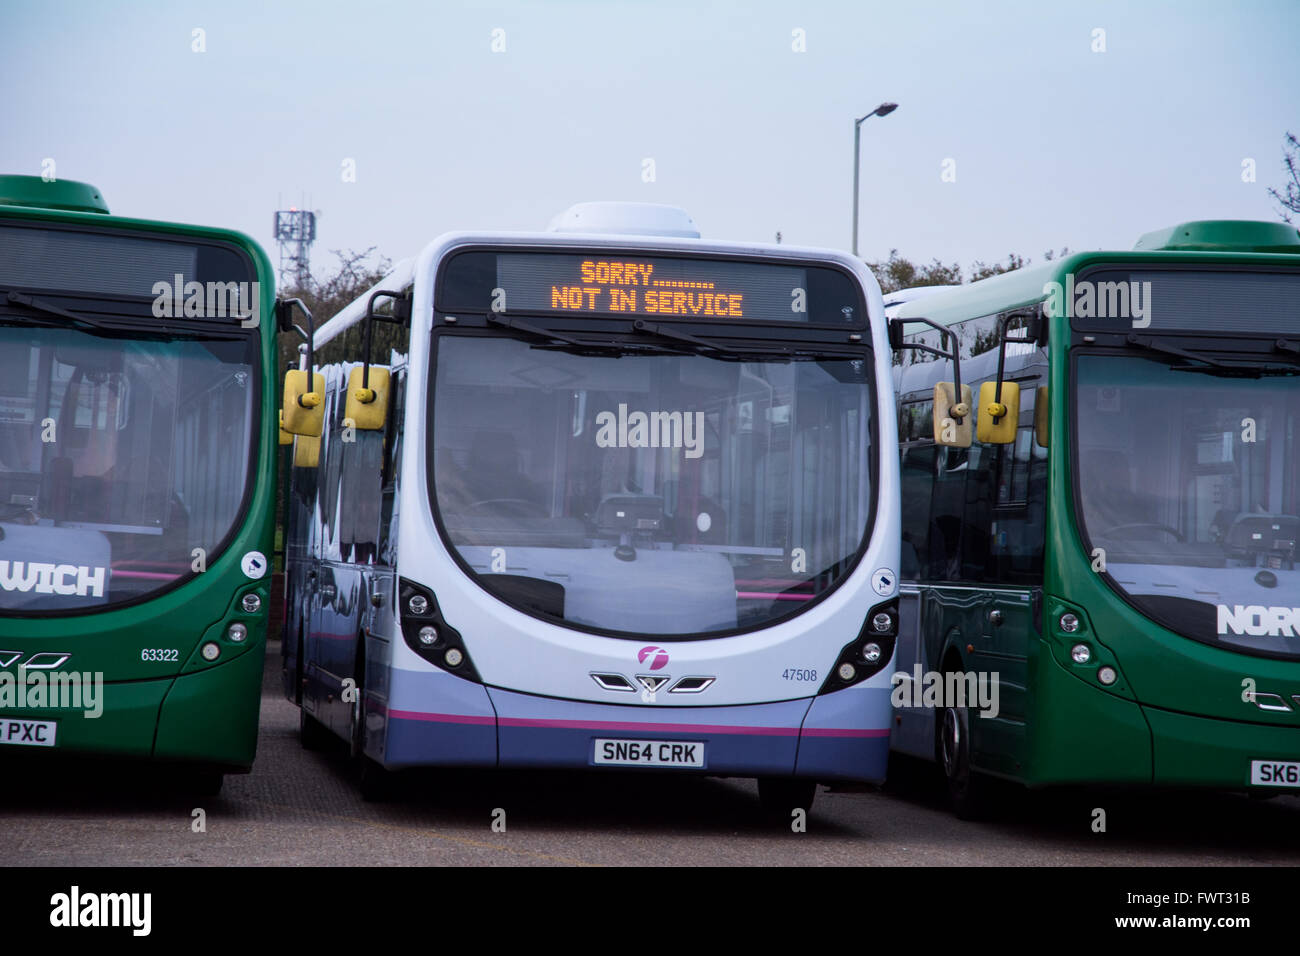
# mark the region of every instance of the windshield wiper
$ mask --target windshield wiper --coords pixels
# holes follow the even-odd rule
[[[697,351],[701,349],[717,353],[725,351],[716,344],[687,333],[658,324],[639,319],[634,321],[633,326],[634,331],[643,334],[680,342],[694,346]]]
[[[156,328],[138,319],[130,319],[130,324],[114,325],[63,308],[47,301],[14,291],[0,292],[0,305],[7,304],[21,307],[33,312],[42,313],[64,319],[66,323],[56,323],[46,319],[34,318],[42,325],[61,328],[71,326],[101,336],[132,339],[143,338],[172,341],[182,334],[182,330],[174,328]],[[237,340],[245,337],[243,328],[205,326],[199,327],[192,326],[183,330],[183,334],[215,339]],[[162,325],[176,325],[172,320],[159,320]],[[0,313],[0,320],[6,317],[4,313]]]
[[[681,342],[694,346],[696,350],[706,350],[720,357],[765,359],[774,357],[792,359],[831,357],[842,358],[863,358],[864,352],[863,348],[816,344],[806,347],[774,346],[733,346],[709,340],[662,325],[637,319],[633,325],[634,330],[642,334]]]
[[[1274,343],[1274,351],[1283,353],[1284,357],[1288,357],[1300,363],[1300,346],[1286,339],[1277,339]]]
[[[28,309],[46,313],[66,319],[77,327],[88,330],[102,331],[104,326],[95,321],[79,314],[71,312],[53,304],[18,292],[10,291],[6,294],[6,301],[11,304],[22,306]]]
[[[1147,351],[1181,358],[1203,364],[1196,366],[1170,366],[1173,371],[1193,371],[1230,376],[1257,378],[1269,374],[1292,374],[1293,370],[1286,367],[1264,364],[1250,365],[1232,364],[1159,342],[1150,337],[1145,337],[1130,333],[1125,338],[1126,344]]]
[[[535,338],[565,343],[572,346],[584,348],[591,348],[594,344],[569,337],[563,334],[543,329],[520,320],[494,313],[488,313],[487,318],[488,323],[497,325],[529,335]]]

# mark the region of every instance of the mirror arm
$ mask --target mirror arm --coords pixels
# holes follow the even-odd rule
[[[1004,375],[1006,346],[1009,341],[1016,342],[1032,343],[1036,341],[1033,328],[1034,316],[1030,312],[1022,310],[1008,313],[998,318],[998,328],[999,350],[995,392],[995,403],[1001,405],[1002,387]],[[1007,339],[1007,330],[1011,321],[1018,318],[1026,320],[1027,328],[1027,337],[1012,339]],[[992,420],[996,425],[1004,416],[992,416]]]
[[[375,292],[369,297],[365,319],[366,321],[363,348],[363,365],[362,388],[369,389],[369,373],[371,362],[370,356],[371,352],[372,330],[375,321],[385,321],[399,324],[403,321],[400,316],[392,318],[385,316],[376,315],[374,309],[376,300],[380,298],[389,298],[393,300],[396,312],[398,303],[404,298],[406,293],[380,290]]]
[[[898,330],[898,350],[912,350],[925,352],[950,361],[953,366],[954,401],[961,402],[962,388],[960,366],[960,354],[955,333],[949,328],[942,326],[927,318],[918,317],[905,319],[891,319],[890,324]],[[905,322],[913,322],[925,324],[940,333],[941,341],[950,351],[945,351],[918,343],[907,343],[902,341],[902,328]],[[963,424],[961,416],[952,416],[957,425]]]
[[[306,304],[299,298],[280,300],[277,307],[283,309],[286,315],[291,315],[292,308],[296,306],[302,313],[306,320],[307,331],[303,330],[301,326],[292,325],[292,329],[298,333],[307,343],[307,357],[308,391],[311,391],[312,378],[314,367],[314,319]],[[301,396],[299,402],[301,406]]]

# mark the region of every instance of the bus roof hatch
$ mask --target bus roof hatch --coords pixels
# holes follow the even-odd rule
[[[693,238],[701,238],[698,229],[686,210],[674,206],[640,202],[609,202],[579,202],[553,218],[548,226],[549,232],[588,234],[613,234]]]
[[[1295,226],[1283,223],[1242,220],[1207,220],[1187,222],[1141,235],[1134,247],[1135,251],[1189,251],[1289,253],[1300,254],[1300,231]]]

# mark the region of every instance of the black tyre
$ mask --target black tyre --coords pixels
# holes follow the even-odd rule
[[[178,781],[179,788],[184,795],[198,797],[208,797],[218,795],[223,787],[224,775],[216,771],[182,771]]]
[[[365,690],[364,657],[359,653],[355,669],[355,698],[350,709],[351,719],[350,750],[356,769],[356,779],[362,798],[368,802],[381,802],[392,798],[395,788],[395,775],[364,753],[364,702]],[[359,647],[364,647],[364,635],[359,640]]]
[[[327,728],[308,713],[304,705],[300,705],[300,742],[303,749],[310,751],[320,751],[326,749],[331,742],[331,736]]]
[[[794,809],[802,809],[806,813],[810,811],[816,795],[817,787],[816,781],[802,778],[786,777],[758,778],[759,799],[764,815],[776,822],[790,823]]]
[[[987,813],[989,780],[972,769],[970,754],[970,713],[967,707],[948,706],[938,712],[939,725],[937,732],[940,765],[946,778],[951,806],[957,818],[967,820],[979,819]]]

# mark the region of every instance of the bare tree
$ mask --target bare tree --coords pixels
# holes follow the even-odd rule
[[[971,276],[969,281],[972,282],[1013,271],[1022,268],[1031,261],[1012,252],[1008,257],[1005,265],[997,263],[987,264],[980,260],[976,260],[971,267]]]
[[[310,310],[317,328],[348,304],[384,278],[392,268],[388,257],[376,254],[374,246],[362,251],[350,250],[331,250],[339,264],[323,278],[309,277],[305,287],[284,289],[281,296],[301,298]],[[297,349],[302,339],[295,333],[280,335],[280,357],[282,370],[288,362],[297,365]],[[351,329],[340,338],[338,351],[348,349],[359,354],[361,341],[359,326]],[[387,343],[386,337],[376,336],[375,354],[387,357],[387,351],[381,347]],[[317,365],[336,359],[317,357]],[[382,326],[385,331],[391,326]]]
[[[900,289],[921,286],[961,284],[961,271],[958,264],[944,265],[936,258],[928,264],[917,265],[899,256],[897,249],[891,249],[888,260],[881,262],[865,262],[880,283],[882,292],[886,294]]]
[[[1284,148],[1283,166],[1289,178],[1280,193],[1276,188],[1269,187],[1268,192],[1281,206],[1279,213],[1284,222],[1292,223],[1291,213],[1300,214],[1300,141],[1295,134],[1287,132]]]

